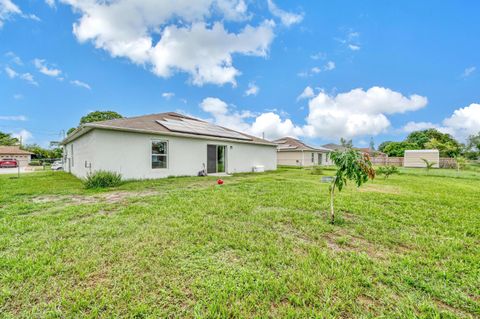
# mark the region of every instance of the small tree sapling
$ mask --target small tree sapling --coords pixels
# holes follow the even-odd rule
[[[342,152],[336,151],[331,153],[330,157],[336,166],[337,170],[329,189],[330,191],[330,201],[331,223],[335,222],[334,201],[335,187],[340,191],[346,185],[348,180],[352,181],[359,187],[370,179],[375,178],[375,171],[367,153],[361,153],[353,149],[348,149]]]

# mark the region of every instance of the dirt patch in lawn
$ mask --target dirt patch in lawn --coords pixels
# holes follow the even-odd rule
[[[350,232],[344,229],[340,229],[332,233],[327,233],[323,236],[326,241],[326,246],[330,249],[335,252],[349,252],[364,253],[373,258],[378,259],[386,259],[390,253],[384,246],[371,242],[360,236],[351,234]]]
[[[387,185],[373,184],[368,184],[368,183],[357,189],[360,192],[371,192],[387,194],[401,194],[401,191],[399,187]]]
[[[68,196],[64,195],[50,195],[35,197],[32,200],[33,203],[48,203],[55,202],[62,203],[66,205],[81,204],[100,203],[115,203],[120,202],[128,198],[134,198],[152,196],[157,195],[163,193],[153,190],[138,192],[130,192],[124,191],[112,192],[90,196],[86,195],[72,195]]]

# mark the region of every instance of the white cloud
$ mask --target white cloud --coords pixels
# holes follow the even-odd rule
[[[33,85],[38,86],[38,82],[36,82],[32,74],[28,73],[19,74],[21,75],[19,77],[24,80]]]
[[[70,82],[70,83],[76,86],[81,87],[86,89],[91,90],[91,89],[90,85],[84,82],[77,80],[73,80],[71,81]]]
[[[37,21],[41,21],[40,20],[36,15],[32,14],[27,14],[23,13],[21,9],[14,3],[10,0],[0,0],[0,28],[2,28],[4,24],[4,22],[12,17],[17,15],[23,18]]]
[[[57,7],[56,6],[55,0],[45,0],[45,2],[49,7],[53,8]]]
[[[16,15],[20,15],[23,13],[22,12],[18,6],[14,4],[11,0],[0,0],[0,28],[2,28],[4,24],[4,21],[10,18],[11,16]]]
[[[468,106],[455,110],[451,116],[443,120],[443,126],[448,128],[452,133],[456,137],[462,140],[466,139],[470,134],[475,134],[480,132],[480,104],[473,103]]]
[[[171,92],[164,92],[163,94],[162,92],[162,97],[168,100],[175,96],[175,93]]]
[[[450,134],[461,141],[465,141],[468,136],[480,132],[480,104],[473,103],[468,106],[454,110],[451,116],[444,119],[440,124],[429,122],[409,122],[401,129],[405,132],[409,133],[414,131],[427,129],[430,128],[435,128],[444,133]]]
[[[334,62],[333,61],[329,61],[325,64],[324,69],[326,71],[330,71],[334,69],[335,69],[336,66]]]
[[[46,65],[45,60],[36,58],[38,59],[34,59],[34,64],[37,69],[43,74],[53,77],[58,77],[62,72],[61,70],[54,68],[50,68]]]
[[[362,89],[355,89],[345,93],[341,93],[335,96],[330,96],[322,91],[315,97],[309,101],[309,113],[306,120],[308,124],[304,126],[304,133],[310,137],[337,138],[341,137],[350,138],[357,136],[367,135],[372,136],[377,135],[387,130],[390,125],[390,122],[386,115],[417,110],[423,107],[427,104],[427,98],[415,94],[408,97],[387,88],[377,87],[372,87],[366,91]]]
[[[253,113],[249,111],[243,111],[237,112],[230,110],[227,103],[217,98],[209,97],[204,99],[200,105],[202,110],[212,115],[213,117],[212,121],[218,125],[236,130],[260,137],[263,135],[268,139],[274,139],[285,135],[292,136],[298,136],[302,134],[302,129],[299,127],[294,125],[290,119],[283,120],[279,115],[273,112],[266,112],[259,115]]]
[[[5,66],[5,71],[8,77],[13,79],[14,78],[18,76],[18,73],[14,70],[11,68],[7,66],[6,68]]]
[[[6,57],[10,58],[10,61],[20,66],[23,65],[23,62],[20,57],[19,57],[13,52],[10,51],[5,54]]]
[[[29,83],[33,85],[38,86],[38,82],[36,82],[32,74],[28,73],[19,73],[13,69],[7,66],[6,68],[5,66],[5,71],[8,77],[12,79],[17,78],[17,77],[28,82]]]
[[[9,121],[26,121],[27,119],[27,117],[23,115],[11,116],[1,116],[0,114],[0,120]]]
[[[277,7],[275,3],[271,0],[267,0],[268,7],[270,11],[273,15],[281,20],[282,24],[283,24],[288,27],[294,24],[300,23],[303,19],[303,14],[296,14],[285,11]]]
[[[13,97],[15,100],[20,100],[24,98],[25,97],[21,94],[14,94]]]
[[[33,136],[31,132],[25,129],[21,129],[20,131],[14,132],[13,131],[12,136],[21,140],[22,142],[22,144],[24,144],[31,140]]]
[[[172,1],[132,0],[103,1],[99,0],[82,1],[76,0],[63,0],[81,14],[81,18],[74,24],[74,34],[80,42],[91,41],[98,48],[104,49],[114,57],[124,57],[136,64],[149,67],[153,73],[161,77],[168,77],[177,72],[185,72],[190,74],[192,83],[200,86],[206,83],[222,85],[227,83],[236,84],[236,77],[241,73],[233,66],[233,54],[253,56],[266,56],[274,35],[273,31],[274,23],[268,19],[256,26],[242,23],[238,31],[229,32],[222,23],[230,21],[242,22],[250,17],[245,0],[213,0],[191,1],[186,0]],[[156,37],[160,40],[155,43]]]
[[[349,44],[348,47],[349,49],[353,51],[357,51],[361,49],[362,48],[358,45],[353,44]]]
[[[250,95],[256,96],[259,92],[260,89],[259,88],[254,82],[250,82],[248,85],[248,89],[245,91],[245,95],[248,96],[252,96]]]
[[[476,67],[475,66],[471,66],[471,67],[466,68],[462,74],[463,75],[461,76],[465,78],[469,76],[476,71]]]
[[[297,73],[298,76],[303,77],[313,76],[313,75],[326,71],[330,71],[334,70],[336,66],[334,62],[332,61],[327,61],[324,66],[319,67],[317,66],[313,67],[308,71],[304,71]]]
[[[303,99],[308,99],[314,97],[314,90],[309,86],[308,85],[298,97],[297,96],[297,101]]]
[[[317,52],[319,53],[312,54],[310,57],[311,59],[316,60],[325,60],[327,57],[326,53],[322,52]]]

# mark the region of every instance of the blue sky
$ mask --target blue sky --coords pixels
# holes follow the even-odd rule
[[[23,135],[26,142],[47,145],[49,141],[59,139],[62,131],[77,125],[80,117],[92,110],[113,110],[127,116],[173,111],[183,112],[226,126],[271,139],[285,135],[295,136],[317,145],[337,141],[341,137],[353,138],[356,145],[366,145],[372,136],[377,144],[385,140],[401,140],[409,131],[429,127],[436,127],[461,139],[480,130],[480,25],[478,21],[479,1],[275,1],[213,0],[197,1],[194,6],[188,1],[158,1],[153,8],[149,1],[118,0],[115,5],[94,0],[0,0],[0,130]]]

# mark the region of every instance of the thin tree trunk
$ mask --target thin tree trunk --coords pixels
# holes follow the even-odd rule
[[[333,225],[335,220],[334,205],[334,199],[335,181],[336,177],[334,177],[334,179],[330,188],[330,208],[331,222]]]

